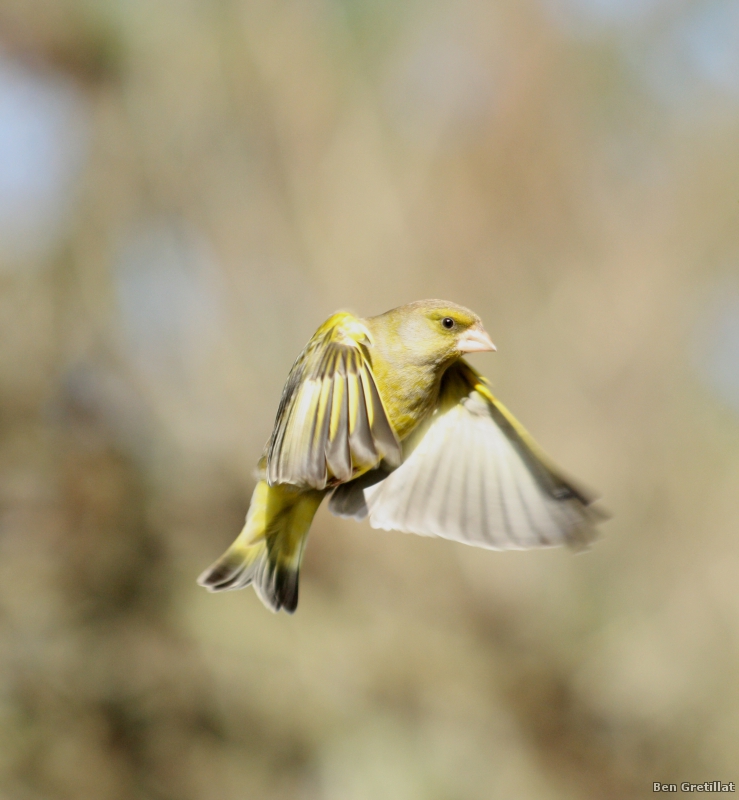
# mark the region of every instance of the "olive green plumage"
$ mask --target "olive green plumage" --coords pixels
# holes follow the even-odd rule
[[[199,583],[213,591],[242,588],[252,583],[263,602],[273,610],[296,610],[300,562],[312,519],[325,495],[332,494],[328,509],[337,515],[369,520],[371,526],[444,537],[491,549],[516,549],[563,544],[584,546],[595,536],[594,525],[604,515],[590,506],[590,498],[561,475],[518,422],[490,392],[487,382],[461,358],[465,353],[495,349],[478,316],[467,309],[445,301],[429,300],[409,304],[365,320],[344,312],[333,315],[316,332],[291,369],[276,415],[274,430],[259,465],[259,476],[243,531],[223,556],[199,577]]]

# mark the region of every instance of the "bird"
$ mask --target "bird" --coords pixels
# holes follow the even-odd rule
[[[491,550],[530,549],[564,544],[583,550],[596,538],[596,525],[607,516],[594,502],[594,497],[567,478],[491,391],[489,382],[464,359],[466,354],[497,350],[478,315],[464,307],[444,300],[426,300],[409,303],[368,319],[345,311],[334,314],[320,326],[292,365],[280,400],[273,429],[257,468],[257,479],[243,529],[225,553],[197,578],[200,585],[214,592],[253,586],[267,609],[292,613],[297,609],[300,565],[313,517],[327,495],[329,511],[340,517],[368,520],[371,527],[440,537]]]

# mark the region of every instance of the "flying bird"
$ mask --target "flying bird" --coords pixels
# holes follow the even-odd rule
[[[271,436],[258,465],[258,479],[242,531],[223,555],[197,579],[200,584],[212,591],[239,589],[251,584],[267,608],[293,613],[297,606],[300,563],[313,517],[324,498],[330,494],[329,510],[338,516],[369,520],[371,527],[441,537],[492,550],[524,549],[568,544],[581,549],[591,542],[603,513],[591,505],[593,499],[564,476],[505,407],[492,394],[487,380],[462,358],[467,353],[496,350],[478,315],[463,307],[441,300],[422,300],[365,320],[347,312],[333,314],[315,333],[293,365],[283,391]]]

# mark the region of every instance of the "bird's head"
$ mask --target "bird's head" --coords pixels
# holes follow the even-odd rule
[[[447,364],[467,353],[497,350],[485,329],[479,317],[468,309],[447,301],[435,300],[423,300],[399,307],[375,319],[384,321],[398,338],[398,343],[426,363]]]

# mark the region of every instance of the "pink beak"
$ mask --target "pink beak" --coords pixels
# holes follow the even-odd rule
[[[458,339],[458,349],[463,353],[494,351],[497,349],[488,334],[483,328],[470,328]]]

